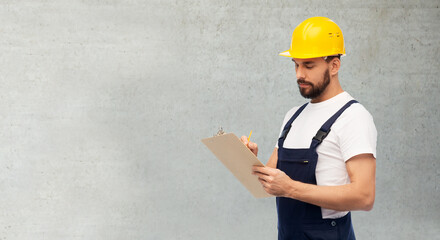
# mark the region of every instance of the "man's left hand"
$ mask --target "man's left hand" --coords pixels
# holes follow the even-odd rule
[[[280,197],[286,197],[291,190],[292,186],[293,180],[282,171],[275,168],[258,166],[254,166],[252,169],[254,175],[258,176],[259,180],[266,192],[272,195]]]

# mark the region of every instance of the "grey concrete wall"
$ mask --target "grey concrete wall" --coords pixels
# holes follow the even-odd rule
[[[136,1],[95,0],[85,1],[1,1],[0,8],[0,239],[276,239],[276,216],[274,199],[256,200],[248,193],[200,142],[201,138],[211,136],[221,125],[227,131],[246,136],[253,129],[253,138],[260,146],[260,157],[265,163],[273,149],[284,114],[289,109],[306,101],[297,93],[293,63],[277,54],[289,47],[291,34],[295,26],[308,17],[319,15],[330,17],[340,25],[345,36],[347,55],[343,60],[340,79],[344,88],[367,107],[374,117],[378,131],[377,192],[375,207],[371,212],[354,212],[353,217],[358,239],[438,239],[440,232],[440,188],[439,137],[440,13],[438,1],[318,1],[168,1],[158,0]]]

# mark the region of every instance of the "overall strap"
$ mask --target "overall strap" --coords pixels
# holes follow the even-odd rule
[[[291,125],[293,122],[299,115],[304,109],[307,105],[309,103],[306,103],[300,107],[294,114],[286,124],[278,141],[278,146],[279,148],[283,147],[283,144],[285,139],[291,128]]]
[[[329,133],[331,129],[331,127],[341,114],[349,107],[354,103],[358,103],[358,101],[354,100],[352,100],[347,103],[337,112],[323,124],[316,134],[313,138],[311,143],[310,148],[315,148],[319,146]]]

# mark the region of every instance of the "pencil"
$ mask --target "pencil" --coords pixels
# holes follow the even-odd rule
[[[251,129],[248,139],[248,143],[249,145],[250,138],[252,134],[252,130]]]

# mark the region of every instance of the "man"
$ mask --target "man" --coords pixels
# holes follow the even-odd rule
[[[314,17],[306,20],[296,27],[292,36],[291,49],[279,54],[291,58],[295,65],[297,81],[301,95],[312,100],[300,107],[294,107],[286,114],[277,144],[266,166],[253,168],[253,173],[257,175],[264,189],[276,197],[278,216],[278,239],[355,239],[349,210],[372,210],[375,196],[375,165],[377,132],[372,117],[366,109],[341,88],[338,77],[338,73],[341,63],[340,56],[345,54],[343,35],[339,27],[330,19],[323,17]],[[244,135],[241,139],[256,156],[259,148],[256,143],[248,142]]]

